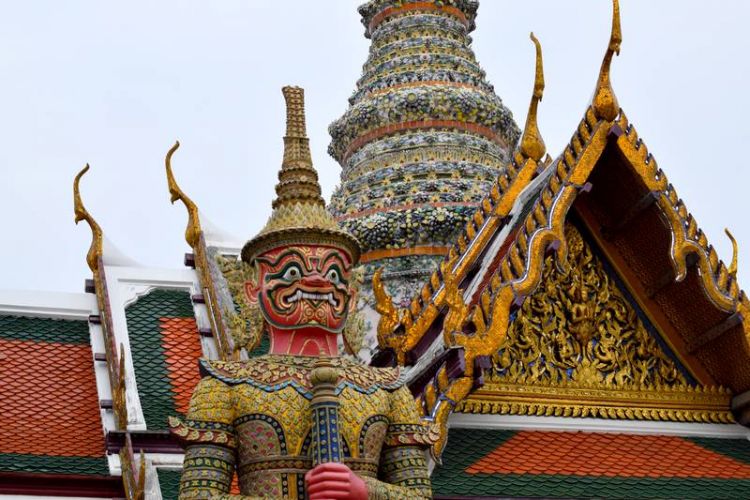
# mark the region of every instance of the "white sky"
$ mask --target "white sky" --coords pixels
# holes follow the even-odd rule
[[[267,218],[282,154],[284,106],[279,87],[292,83],[306,88],[308,131],[326,199],[339,179],[339,167],[326,153],[328,124],[344,112],[369,47],[353,0],[196,1],[180,0],[113,2],[73,0],[0,1],[0,210],[4,227],[0,247],[0,288],[80,291],[90,273],[84,261],[91,235],[85,224],[73,225],[72,178],[87,161],[93,166],[82,182],[83,199],[108,236],[121,251],[146,266],[182,267],[182,254],[189,250],[183,238],[186,216],[183,206],[169,204],[162,158],[176,138],[183,144],[172,162],[179,183],[212,222],[245,240],[255,235]],[[613,83],[621,105],[725,262],[732,254],[722,228],[729,225],[740,243],[740,282],[750,287],[750,225],[747,214],[749,168],[741,163],[750,133],[745,123],[750,107],[747,23],[750,1],[621,0],[624,40],[621,56],[614,61]],[[523,127],[533,80],[533,47],[527,35],[532,29],[543,44],[547,87],[540,111],[540,126],[550,153],[555,157],[569,140],[590,98],[608,39],[611,6],[609,0],[482,0],[473,49],[497,91]]]

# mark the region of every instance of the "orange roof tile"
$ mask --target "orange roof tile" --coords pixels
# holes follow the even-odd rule
[[[0,399],[2,406],[0,413],[0,453],[11,453],[45,455],[100,457],[104,456],[104,438],[98,401],[91,349],[89,345],[17,340],[0,339]]]
[[[161,318],[159,322],[163,346],[174,398],[176,410],[183,414],[187,413],[192,392],[200,379],[200,373],[198,367],[198,359],[203,356],[200,338],[195,319],[191,318]]]
[[[465,472],[472,474],[486,473],[563,475],[654,478],[663,477],[690,478],[750,479],[750,465],[712,451],[680,437],[600,433],[523,431],[517,433],[490,453],[466,468]]]

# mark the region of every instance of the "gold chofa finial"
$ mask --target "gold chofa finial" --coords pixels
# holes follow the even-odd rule
[[[725,232],[732,244],[733,251],[732,258],[731,262],[728,268],[728,273],[732,276],[736,277],[738,260],[738,246],[736,240],[731,233],[728,228],[725,228]]]
[[[92,272],[96,272],[98,268],[98,263],[103,254],[103,233],[99,225],[86,209],[82,201],[80,193],[79,184],[82,177],[90,168],[88,162],[83,169],[76,175],[73,186],[75,223],[78,224],[81,220],[85,220],[88,224],[92,232],[92,241],[86,259],[88,265]]]
[[[536,63],[534,87],[520,148],[521,154],[528,158],[532,159],[538,163],[544,155],[546,151],[546,146],[540,133],[537,121],[537,115],[538,103],[542,100],[545,84],[544,79],[542,53],[541,44],[532,32],[529,36],[535,45],[536,51]]]
[[[613,0],[613,15],[611,35],[609,44],[603,60],[594,97],[592,106],[596,117],[604,120],[611,121],[615,119],[619,113],[619,105],[610,81],[610,68],[612,60],[615,54],[619,55],[622,41],[622,34],[621,30],[619,4],[618,0]]]
[[[171,165],[171,158],[180,145],[179,141],[176,141],[174,145],[169,150],[165,159],[166,172],[168,184],[168,188],[171,196],[170,200],[173,205],[178,200],[182,201],[186,208],[188,213],[188,223],[185,232],[185,239],[192,249],[198,244],[200,237],[201,229],[197,205],[186,195],[178,185],[174,177]]]

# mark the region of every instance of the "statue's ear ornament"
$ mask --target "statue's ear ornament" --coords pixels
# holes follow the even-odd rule
[[[364,266],[357,266],[352,270],[350,282],[350,289],[351,293],[350,297],[349,312],[343,332],[343,340],[346,351],[355,357],[363,347],[365,338],[366,330],[365,320],[364,316],[357,305],[359,298],[359,290],[364,281]]]
[[[238,360],[241,350],[245,349],[248,354],[260,344],[265,327],[264,319],[257,301],[251,301],[245,292],[246,284],[250,282],[257,285],[258,279],[257,266],[238,259],[232,259],[222,256],[217,256],[216,261],[225,279],[235,305],[234,309],[227,307],[224,311],[234,344],[233,357]]]

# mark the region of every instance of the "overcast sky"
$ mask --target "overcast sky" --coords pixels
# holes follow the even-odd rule
[[[183,206],[169,204],[163,165],[163,157],[176,138],[183,144],[172,162],[177,179],[208,219],[244,240],[256,234],[267,218],[281,156],[285,106],[279,88],[288,83],[306,88],[308,127],[314,160],[327,199],[338,181],[340,168],[326,153],[329,123],[343,113],[369,49],[353,0],[90,1],[3,1],[0,17],[0,207],[3,223],[0,272],[0,288],[80,291],[90,273],[84,261],[91,235],[85,224],[73,225],[72,179],[87,161],[93,166],[82,182],[83,200],[110,240],[124,253],[145,266],[180,267],[187,246],[183,238],[186,215]],[[748,167],[744,162],[750,104],[747,23],[750,1],[621,0],[624,39],[621,56],[614,61],[613,80],[619,102],[725,262],[732,256],[723,228],[728,225],[740,243],[740,281],[749,287]],[[482,0],[472,46],[496,91],[523,126],[533,81],[533,47],[527,35],[532,29],[543,43],[547,86],[540,110],[540,127],[551,155],[556,157],[570,138],[589,101],[608,39],[611,6],[608,0]]]

